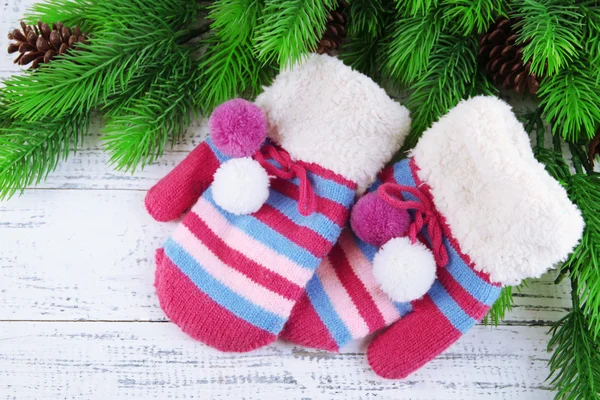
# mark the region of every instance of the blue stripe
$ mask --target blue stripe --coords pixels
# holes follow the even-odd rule
[[[332,336],[338,347],[342,347],[352,339],[352,336],[336,312],[317,275],[315,275],[308,283],[306,287],[306,292],[312,305]]]
[[[415,180],[414,180],[410,166],[410,159],[405,159],[398,162],[393,166],[394,172],[394,180],[398,183],[402,185],[407,185],[415,187],[416,185]]]
[[[297,225],[308,228],[317,233],[332,243],[332,245],[336,242],[341,232],[342,228],[320,213],[313,213],[309,216],[302,216],[298,210],[298,203],[294,200],[287,197],[276,191],[272,190],[266,203],[279,211],[291,220]]]
[[[307,175],[316,195],[320,197],[325,198],[343,205],[346,206],[352,204],[356,195],[356,191],[346,186],[335,181],[324,178],[312,172],[307,171]],[[267,162],[281,169],[281,165],[276,161],[272,159],[267,159]],[[295,177],[289,181],[297,186],[300,186],[299,178]]]
[[[276,335],[280,332],[286,320],[273,313],[262,308],[236,293],[215,278],[210,274],[190,255],[178,244],[170,238],[165,244],[164,248],[166,254],[180,269],[185,275],[189,277],[196,286],[218,304],[231,312],[238,317],[259,328]]]
[[[477,275],[472,268],[465,263],[446,237],[444,237],[444,243],[449,255],[449,263],[447,266],[447,270],[454,279],[474,298],[479,302],[488,306],[493,304],[500,294],[501,288],[490,284]]]
[[[315,194],[320,197],[325,198],[343,205],[347,206],[353,202],[356,195],[356,191],[334,181],[326,179],[309,171],[308,173],[308,177],[313,187]],[[298,186],[300,183],[298,178],[292,178],[291,182]]]
[[[227,156],[220,151],[212,142],[210,138],[206,138],[206,142],[210,147],[220,164],[224,163],[225,162],[232,158],[232,157]]]
[[[360,250],[366,258],[368,261],[372,262],[375,255],[379,249],[378,247],[369,244],[361,240],[352,232],[353,239]]]
[[[379,186],[381,186],[383,182],[382,182],[378,177],[375,182],[369,187],[367,191],[370,192],[374,192],[378,190]]]
[[[259,241],[268,247],[298,264],[313,271],[320,263],[322,259],[315,256],[304,248],[292,242],[284,236],[261,222],[251,215],[238,215],[232,214],[224,210],[215,203],[212,194],[212,190],[210,187],[204,192],[203,197],[214,206],[214,207],[231,225],[235,226],[253,238]]]
[[[477,321],[469,316],[456,302],[450,295],[439,281],[437,279],[428,293],[428,294],[438,308],[455,328],[463,334],[476,324]]]
[[[402,318],[413,311],[413,308],[410,302],[401,303],[397,302],[393,303],[396,309]]]

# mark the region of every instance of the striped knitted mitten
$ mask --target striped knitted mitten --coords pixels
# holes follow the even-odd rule
[[[516,284],[526,277],[537,277],[568,255],[581,237],[584,224],[579,211],[569,200],[562,186],[550,177],[533,156],[526,133],[506,103],[492,97],[477,97],[461,103],[426,131],[409,158],[383,171],[371,190],[353,209],[352,227],[367,243],[350,232],[345,232],[307,285],[306,295],[298,302],[280,337],[296,343],[335,351],[348,342],[392,325],[373,340],[368,349],[369,364],[379,375],[389,378],[402,378],[419,368],[442,352],[485,316],[498,295],[502,284]],[[436,277],[424,296],[410,302],[402,301],[417,296],[429,280],[431,267]],[[401,219],[407,210],[410,214],[409,227],[397,225],[390,229],[389,221]],[[424,243],[432,253],[423,252]],[[358,223],[358,216],[368,220]]]
[[[357,192],[369,187],[378,172],[400,146],[410,124],[407,110],[391,99],[373,81],[331,57],[315,55],[288,71],[282,72],[254,104],[237,99],[217,107],[210,120],[211,138],[202,152],[213,179],[186,191],[195,203],[171,237],[157,253],[156,286],[161,305],[168,317],[191,336],[209,345],[224,351],[248,351],[274,341],[314,271],[337,240],[346,222]],[[188,163],[194,171],[172,172],[174,178],[208,174],[200,163]],[[185,208],[180,204],[177,209],[158,213],[171,217]],[[156,189],[149,191],[147,204],[156,204]],[[157,186],[170,187],[174,184],[160,181]]]

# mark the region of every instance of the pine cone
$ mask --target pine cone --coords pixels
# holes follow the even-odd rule
[[[500,84],[506,88],[515,90],[518,93],[522,93],[527,89],[533,96],[537,91],[539,87],[541,78],[530,72],[530,62],[524,63],[522,58],[523,46],[527,43],[517,44],[518,32],[515,31],[514,26],[515,20],[510,20],[506,18],[499,18],[480,39],[479,46],[479,57],[481,61],[485,66],[486,73],[491,77],[495,84]]]
[[[333,52],[341,47],[347,32],[346,27],[347,19],[345,15],[345,9],[348,5],[346,1],[340,0],[335,10],[331,10],[327,17],[326,28],[325,32],[319,42],[318,41],[316,52],[319,54],[324,54],[333,55]]]
[[[53,24],[51,29],[48,24],[38,21],[37,25],[28,26],[21,20],[21,30],[16,29],[8,35],[9,40],[14,40],[8,47],[8,53],[11,54],[18,51],[20,53],[14,62],[20,65],[25,65],[32,63],[30,68],[36,68],[42,63],[47,63],[57,55],[63,55],[78,43],[85,43],[87,39],[86,34],[82,34],[81,30],[77,26],[72,31],[60,22]]]
[[[600,155],[600,130],[598,130],[594,138],[590,141],[588,150],[589,160],[590,165],[593,169],[594,163],[596,156]]]

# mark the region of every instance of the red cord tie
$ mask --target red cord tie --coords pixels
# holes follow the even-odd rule
[[[308,179],[306,168],[292,160],[288,152],[267,143],[261,150],[256,153],[254,157],[268,173],[277,177],[288,180],[297,177],[300,182],[300,188],[298,204],[298,209],[301,215],[307,216],[313,213],[316,208],[316,200],[314,191],[310,181]],[[267,157],[274,160],[282,166],[280,168],[267,161]]]
[[[414,221],[410,224],[408,235],[414,245],[417,240],[417,236],[423,227],[427,224],[427,232],[431,241],[431,250],[434,256],[436,263],[439,267],[445,267],[449,261],[449,257],[443,242],[442,226],[436,214],[434,206],[427,196],[421,192],[418,188],[392,183],[385,183],[379,187],[378,192],[381,197],[389,204],[395,208],[415,211]],[[402,195],[403,191],[411,194],[418,199],[415,201],[405,200]]]

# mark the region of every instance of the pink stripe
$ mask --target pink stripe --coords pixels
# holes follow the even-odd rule
[[[204,198],[201,198],[191,210],[207,224],[216,235],[222,238],[227,238],[228,245],[250,259],[258,263],[298,285],[304,287],[313,274],[313,272],[295,263],[284,256],[277,253],[260,242],[251,237],[237,227],[233,226]]]
[[[470,317],[479,321],[486,315],[490,308],[484,304],[481,303],[473,297],[469,291],[453,278],[446,268],[438,268],[437,277],[439,281],[464,312],[468,314]]]
[[[215,255],[199,240],[194,235],[186,226],[180,224],[172,236],[206,271],[216,279],[237,293],[259,306],[282,317],[287,318],[295,302],[287,299],[269,290],[253,281],[243,274],[225,264]]]
[[[355,274],[362,282],[385,320],[386,324],[390,324],[401,317],[388,295],[381,290],[372,273],[372,265],[360,250],[350,233],[345,231],[342,234],[339,242]]]
[[[370,333],[368,326],[361,316],[356,306],[342,284],[337,277],[334,268],[327,257],[326,257],[318,268],[316,273],[336,312],[350,332],[353,338],[362,338]]]
[[[330,241],[326,239],[318,233],[307,227],[299,225],[290,219],[278,210],[268,204],[264,204],[258,211],[253,214],[256,219],[262,222],[294,243],[307,250],[317,257],[322,258],[327,254],[333,245]]]

